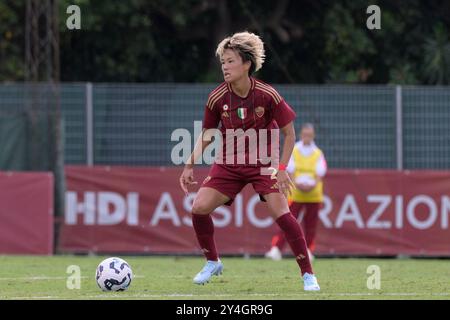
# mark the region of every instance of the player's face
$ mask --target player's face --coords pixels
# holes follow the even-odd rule
[[[250,66],[250,62],[243,63],[241,56],[235,51],[231,49],[225,49],[221,58],[221,62],[223,75],[226,82],[231,83],[238,80],[247,75],[248,75],[248,71]]]
[[[314,130],[311,128],[303,128],[301,131],[301,139],[303,143],[307,145],[311,143],[314,139]]]

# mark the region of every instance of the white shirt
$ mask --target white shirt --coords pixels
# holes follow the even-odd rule
[[[300,140],[295,144],[294,148],[297,148],[302,155],[306,157],[311,155],[318,148],[314,142],[313,140],[309,145],[304,145],[302,141]],[[327,166],[325,158],[322,152],[316,165],[316,172],[317,176],[321,177],[321,178],[325,176],[327,170]],[[288,173],[293,174],[295,170],[295,164],[293,155],[291,155],[288,165],[286,169]]]

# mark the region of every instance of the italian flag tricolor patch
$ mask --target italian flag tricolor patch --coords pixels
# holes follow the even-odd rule
[[[247,108],[238,108],[237,111],[238,117],[242,119],[245,119],[247,115]]]

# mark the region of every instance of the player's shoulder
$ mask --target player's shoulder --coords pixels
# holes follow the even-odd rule
[[[264,95],[268,96],[277,104],[279,104],[283,99],[276,89],[274,88],[270,85],[259,79],[255,79],[255,90]]]
[[[226,82],[223,82],[210,92],[208,96],[207,104],[206,104],[209,109],[213,109],[214,106],[216,102],[220,100],[225,94],[228,90],[228,86]]]

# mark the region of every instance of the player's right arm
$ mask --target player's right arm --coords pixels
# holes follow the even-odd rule
[[[187,194],[188,192],[188,186],[197,184],[194,178],[193,169],[195,162],[203,153],[205,149],[212,141],[212,136],[208,133],[207,129],[217,128],[219,124],[220,120],[220,114],[218,109],[214,107],[214,103],[210,103],[212,96],[213,98],[216,90],[211,93],[205,108],[203,123],[203,130],[196,143],[194,149],[185,165],[183,172],[179,179],[180,185],[183,191]]]
[[[187,194],[188,192],[188,186],[197,184],[194,178],[193,169],[194,164],[197,159],[203,154],[203,150],[213,141],[209,140],[205,140],[204,135],[205,129],[203,129],[203,133],[199,137],[194,148],[194,149],[185,165],[184,169],[180,178],[180,185],[183,191]]]

